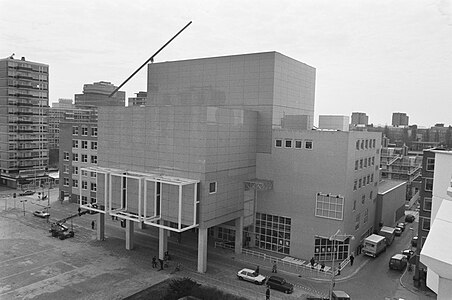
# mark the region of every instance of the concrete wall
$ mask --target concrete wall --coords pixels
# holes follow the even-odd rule
[[[406,182],[400,181],[394,181],[396,186],[392,189],[383,194],[378,194],[378,203],[379,211],[377,215],[379,217],[375,221],[375,229],[377,229],[380,222],[384,224],[385,226],[394,227],[401,215],[398,211],[404,210],[406,194]],[[386,181],[392,181],[390,180],[383,180]]]

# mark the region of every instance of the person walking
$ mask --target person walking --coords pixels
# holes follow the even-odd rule
[[[260,266],[257,266],[255,271],[256,275],[259,275],[259,270],[260,272],[259,267]]]
[[[352,267],[354,262],[354,257],[353,252],[350,256],[350,263]]]
[[[95,223],[94,219],[91,223],[91,226],[94,231],[95,228]]]
[[[313,269],[315,264],[315,260],[313,256],[310,261],[311,267]]]
[[[152,259],[152,268],[157,268],[157,264],[156,257],[155,255]]]
[[[274,261],[272,269],[272,273],[277,273],[277,266],[276,261]]]
[[[267,287],[266,294],[266,300],[270,300],[270,289],[271,288]]]

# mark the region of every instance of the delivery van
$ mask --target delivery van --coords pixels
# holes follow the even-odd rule
[[[387,239],[386,240],[387,246],[390,246],[394,240],[395,236],[395,228],[390,227],[386,226],[383,226],[380,230],[378,234],[378,235],[383,236]]]
[[[372,234],[372,235],[366,238],[363,243],[363,248],[362,252],[366,255],[373,257],[377,257],[380,253],[386,251],[387,244],[386,242],[386,238],[382,236],[376,234]]]

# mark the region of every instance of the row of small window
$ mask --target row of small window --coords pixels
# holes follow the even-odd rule
[[[82,204],[88,204],[88,197],[86,196],[82,196]],[[89,203],[96,203],[97,201],[96,197],[91,197],[91,202]]]
[[[308,149],[312,149],[313,147],[313,141],[311,140],[305,140],[281,139],[275,139],[275,147],[278,148],[288,148],[303,149],[301,148]]]
[[[88,154],[81,154],[81,162],[84,163],[88,163]],[[79,154],[77,153],[72,153],[72,161],[77,162],[79,161]],[[97,164],[97,155],[89,155],[91,156],[90,163],[95,164]],[[64,154],[64,158],[63,156],[64,161],[69,161],[69,152],[66,152],[65,150]]]
[[[359,179],[355,179],[354,183],[354,187],[353,189],[354,191],[371,183],[374,182],[374,175],[372,172],[372,174],[365,176],[364,177]]]
[[[366,196],[367,195],[363,195],[362,194],[361,201],[363,205],[365,204]],[[357,210],[356,209],[356,206],[357,202],[355,198],[353,205],[353,211]],[[373,191],[371,191],[369,195],[369,199],[372,200],[373,198]]]
[[[359,160],[355,160],[355,170],[366,168],[375,165],[375,157],[370,157],[366,158],[362,158]]]
[[[92,192],[96,192],[97,190],[97,184],[92,182],[91,184],[90,182],[90,189]],[[72,179],[72,187],[75,188],[79,187],[79,181],[76,179]],[[83,190],[87,190],[88,188],[88,182],[86,181],[82,181],[81,184],[82,182],[81,186]],[[69,186],[69,178],[66,178],[65,176],[64,180],[63,185],[67,187]]]
[[[85,140],[80,140],[82,141],[77,140],[73,140],[72,143],[72,148],[79,148],[80,145],[81,147],[81,149],[88,149],[88,145],[89,141]],[[91,141],[91,150],[97,150],[98,141]]]
[[[97,173],[95,172],[88,172],[87,170],[83,170],[82,169],[81,174],[84,177],[88,177],[88,173],[89,173],[91,178],[95,178],[97,177]],[[79,173],[79,167],[77,166],[72,166],[72,174],[74,175],[78,175]],[[68,174],[69,172],[69,165],[63,165],[63,172]]]
[[[365,149],[371,149],[376,147],[376,140],[374,139],[363,139],[361,140],[357,140],[356,143],[356,150]]]
[[[88,136],[88,127],[86,126],[81,126],[81,135],[84,136]],[[98,128],[96,127],[91,127],[91,135],[92,137],[96,137],[97,136]],[[79,126],[73,126],[72,129],[72,134],[75,135],[79,135]]]

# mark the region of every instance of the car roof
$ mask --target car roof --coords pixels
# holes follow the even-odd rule
[[[255,270],[247,269],[249,268],[245,268],[239,271],[240,272],[245,271],[253,273],[251,272],[255,272]]]
[[[283,277],[275,276],[270,276],[269,280],[270,279],[274,279],[282,281],[286,279],[281,278]]]
[[[405,255],[401,254],[396,254],[392,256],[391,259],[401,259],[405,258]]]
[[[342,291],[336,291],[336,290],[332,292],[338,297],[350,297],[346,292]]]

